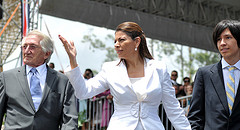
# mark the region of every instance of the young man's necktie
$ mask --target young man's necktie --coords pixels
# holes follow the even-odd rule
[[[234,71],[235,67],[234,66],[230,66],[228,67],[227,67],[229,71],[230,74],[229,75],[227,79],[227,89],[226,91],[228,103],[230,115],[232,112],[232,108],[234,103],[235,95],[235,80]]]

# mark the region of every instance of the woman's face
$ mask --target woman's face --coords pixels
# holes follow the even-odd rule
[[[119,58],[122,59],[127,59],[131,57],[132,55],[136,54],[136,53],[135,49],[137,44],[136,41],[137,40],[134,40],[129,36],[125,33],[121,31],[117,31],[115,34],[115,42],[114,46]]]

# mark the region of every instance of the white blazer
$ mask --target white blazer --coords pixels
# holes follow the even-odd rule
[[[85,81],[78,67],[66,72],[66,74],[75,89],[75,94],[79,99],[83,99],[90,98],[110,88],[110,91],[113,96],[114,108],[114,112],[111,118],[109,123],[108,130],[134,130],[140,120],[145,130],[164,130],[164,127],[159,117],[158,112],[158,108],[161,102],[162,102],[168,118],[169,118],[175,129],[180,130],[191,130],[191,127],[186,117],[184,112],[175,96],[175,90],[172,86],[171,82],[170,77],[167,71],[166,65],[162,62],[154,60],[145,59],[145,77],[140,80],[145,80],[143,85],[139,86],[140,91],[145,93],[140,94],[136,94],[132,87],[132,85],[128,76],[126,67],[122,61],[118,66],[119,61],[107,62],[103,64],[102,69],[95,77]]]

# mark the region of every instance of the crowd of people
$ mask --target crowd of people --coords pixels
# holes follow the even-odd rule
[[[81,118],[79,123],[79,129],[83,130],[87,130],[90,129],[89,126],[93,126],[98,125],[97,123],[95,124],[93,124],[93,116],[99,116],[97,115],[96,114],[97,106],[103,108],[98,108],[98,110],[101,110],[101,122],[98,127],[102,130],[106,130],[111,116],[111,110],[112,104],[111,104],[113,96],[110,94],[110,90],[109,89],[91,98],[92,100],[93,98],[93,102],[89,101],[91,100],[85,99],[81,100],[77,99],[77,110],[79,114],[79,118]],[[89,68],[87,68],[84,73],[83,76],[85,79],[85,80],[89,80],[89,79],[94,77],[94,75],[93,71]],[[95,98],[100,98],[103,97],[103,100],[99,101],[103,104],[101,105],[97,105],[98,102],[94,102],[94,101]],[[52,62],[51,62],[47,65],[52,69],[56,68],[55,67],[55,64]],[[62,70],[59,70],[59,72],[64,73]],[[94,103],[96,104],[93,106]],[[91,105],[91,107],[88,106]],[[91,118],[90,116],[91,114]],[[96,120],[98,120],[97,118]],[[89,124],[90,121],[90,125]]]
[[[183,84],[178,83],[177,80],[178,76],[178,72],[175,70],[174,69],[171,73],[171,78],[172,84],[175,90],[175,94],[176,98],[180,98],[183,97],[181,98],[183,99],[179,100],[182,108],[184,109],[185,113],[186,117],[187,116],[189,109],[191,99],[190,97],[188,98],[182,98],[186,96],[191,96],[193,91],[193,83],[195,83],[190,81],[192,80],[188,77],[184,77],[182,81],[183,81]]]
[[[134,22],[124,22],[118,25],[115,31],[114,47],[120,60],[103,63],[101,72],[95,76],[85,72],[84,75],[78,65],[76,57],[77,53],[73,41],[68,42],[65,38],[59,35],[61,41],[69,58],[70,63],[70,67],[62,72],[54,70],[54,63],[48,64],[53,52],[53,42],[50,37],[37,30],[30,31],[23,39],[21,47],[24,65],[20,67],[0,73],[0,125],[4,120],[4,125],[5,129],[17,129],[38,130],[47,129],[56,130],[60,129],[65,130],[74,130],[78,129],[78,111],[81,107],[81,103],[78,104],[77,100],[82,100],[98,98],[102,96],[107,96],[113,102],[114,111],[108,123],[108,117],[101,121],[101,128],[111,130],[147,130],[156,129],[165,130],[164,126],[160,119],[158,112],[161,103],[170,122],[176,130],[208,130],[212,129],[217,130],[228,129],[235,130],[240,129],[240,90],[239,86],[240,72],[240,22],[235,20],[222,20],[215,27],[213,33],[213,41],[221,56],[221,60],[217,63],[203,67],[198,69],[193,84],[189,77],[183,77],[183,84],[177,83],[178,73],[174,69],[169,76],[165,62],[155,60],[150,53],[148,49],[145,34],[140,26]],[[102,105],[102,117],[109,115],[107,103]],[[184,96],[189,96],[189,98],[181,98]]]
[[[183,84],[177,83],[178,73],[176,70],[174,70],[171,72],[171,76],[172,84],[175,89],[175,93],[176,97],[180,97],[188,95],[191,95],[192,93],[193,86],[193,82],[190,81],[192,80],[188,77],[184,77],[182,81],[183,81]]]

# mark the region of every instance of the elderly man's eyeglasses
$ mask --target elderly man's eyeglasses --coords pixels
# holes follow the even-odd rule
[[[22,45],[21,48],[22,50],[26,50],[28,48],[30,50],[35,50],[35,49],[40,47],[36,45],[35,45]]]

